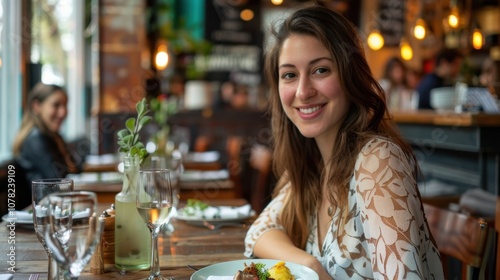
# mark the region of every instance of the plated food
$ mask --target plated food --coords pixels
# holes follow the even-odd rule
[[[242,259],[240,260],[236,260],[223,262],[210,265],[197,271],[191,276],[190,280],[202,280],[213,279],[217,280],[228,279],[233,280],[236,274],[240,270],[242,270],[252,262],[256,263],[261,263],[265,265],[266,269],[270,269],[279,263],[280,263],[280,260],[270,259]],[[308,267],[290,262],[286,262],[285,265],[290,271],[291,275],[297,280],[319,280],[319,277],[317,273]],[[253,280],[252,278],[247,278]],[[262,279],[254,278],[260,280]],[[269,277],[271,277],[270,273]]]
[[[237,272],[233,280],[295,280],[294,274],[292,276],[291,270],[287,267],[285,262],[281,261],[272,266],[269,270],[264,263],[251,263],[247,267],[246,263],[244,269]]]

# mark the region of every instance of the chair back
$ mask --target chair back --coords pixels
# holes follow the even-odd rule
[[[495,265],[496,271],[496,278],[494,279],[500,279],[500,197],[497,197],[496,204],[495,223],[495,228],[497,237],[496,242],[496,267]]]
[[[254,209],[259,213],[265,208],[268,199],[270,199],[270,194],[272,166],[272,154],[271,149],[263,145],[256,144],[251,148],[250,157],[250,166],[254,171],[253,185],[252,188],[251,203]]]
[[[446,276],[448,275],[447,266],[447,256],[459,260],[462,264],[462,279],[477,279],[484,271],[486,261],[487,251],[486,244],[488,239],[489,229],[487,222],[480,218],[470,216],[457,212],[424,203],[424,210],[432,235],[441,254]],[[470,274],[467,269],[470,268]]]

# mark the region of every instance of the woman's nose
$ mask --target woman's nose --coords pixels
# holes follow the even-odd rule
[[[299,99],[307,99],[311,97],[316,95],[316,91],[310,78],[306,77],[302,77],[299,82],[297,90],[296,95]]]

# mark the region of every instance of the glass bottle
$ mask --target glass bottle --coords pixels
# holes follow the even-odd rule
[[[116,195],[115,200],[115,266],[122,271],[127,271],[147,269],[150,267],[151,249],[151,242],[150,233],[143,220],[140,216],[136,208],[136,189],[138,184],[140,161],[138,157],[124,157],[124,169],[123,186],[121,192]]]

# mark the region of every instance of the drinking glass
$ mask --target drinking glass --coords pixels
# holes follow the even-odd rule
[[[151,280],[166,279],[161,276],[160,272],[158,248],[158,235],[162,224],[167,223],[170,218],[170,213],[173,201],[172,188],[170,180],[170,171],[166,169],[143,169],[139,171],[139,185],[137,189],[136,204],[137,210],[146,223],[147,226],[151,233],[151,244],[152,248],[151,263],[151,269],[150,276],[146,279]]]
[[[41,200],[49,194],[57,192],[73,191],[74,183],[72,179],[60,178],[52,178],[50,179],[41,179],[32,181],[32,200],[33,218],[34,228],[38,239],[45,249],[48,256],[48,280],[54,280],[59,279],[59,269],[56,261],[52,258],[52,254],[46,244],[44,234],[44,230],[49,221],[47,214],[47,208],[40,204]]]
[[[163,225],[162,228],[167,234],[174,233],[174,227],[172,223],[170,223],[171,219],[177,215],[177,211],[178,205],[180,198],[180,177],[184,170],[184,167],[182,163],[182,156],[180,150],[174,150],[171,155],[166,156],[162,156],[156,155],[151,157],[149,168],[158,169],[168,169],[170,172],[170,180],[172,187],[173,197],[173,201],[168,222]]]
[[[49,219],[49,223],[44,232],[47,247],[51,250],[52,256],[60,266],[63,271],[63,275],[65,279],[78,279],[82,270],[89,262],[99,242],[102,231],[104,220],[99,218],[97,211],[97,198],[95,193],[86,191],[74,191],[70,192],[60,192],[49,194],[40,203],[47,208],[47,212]]]

